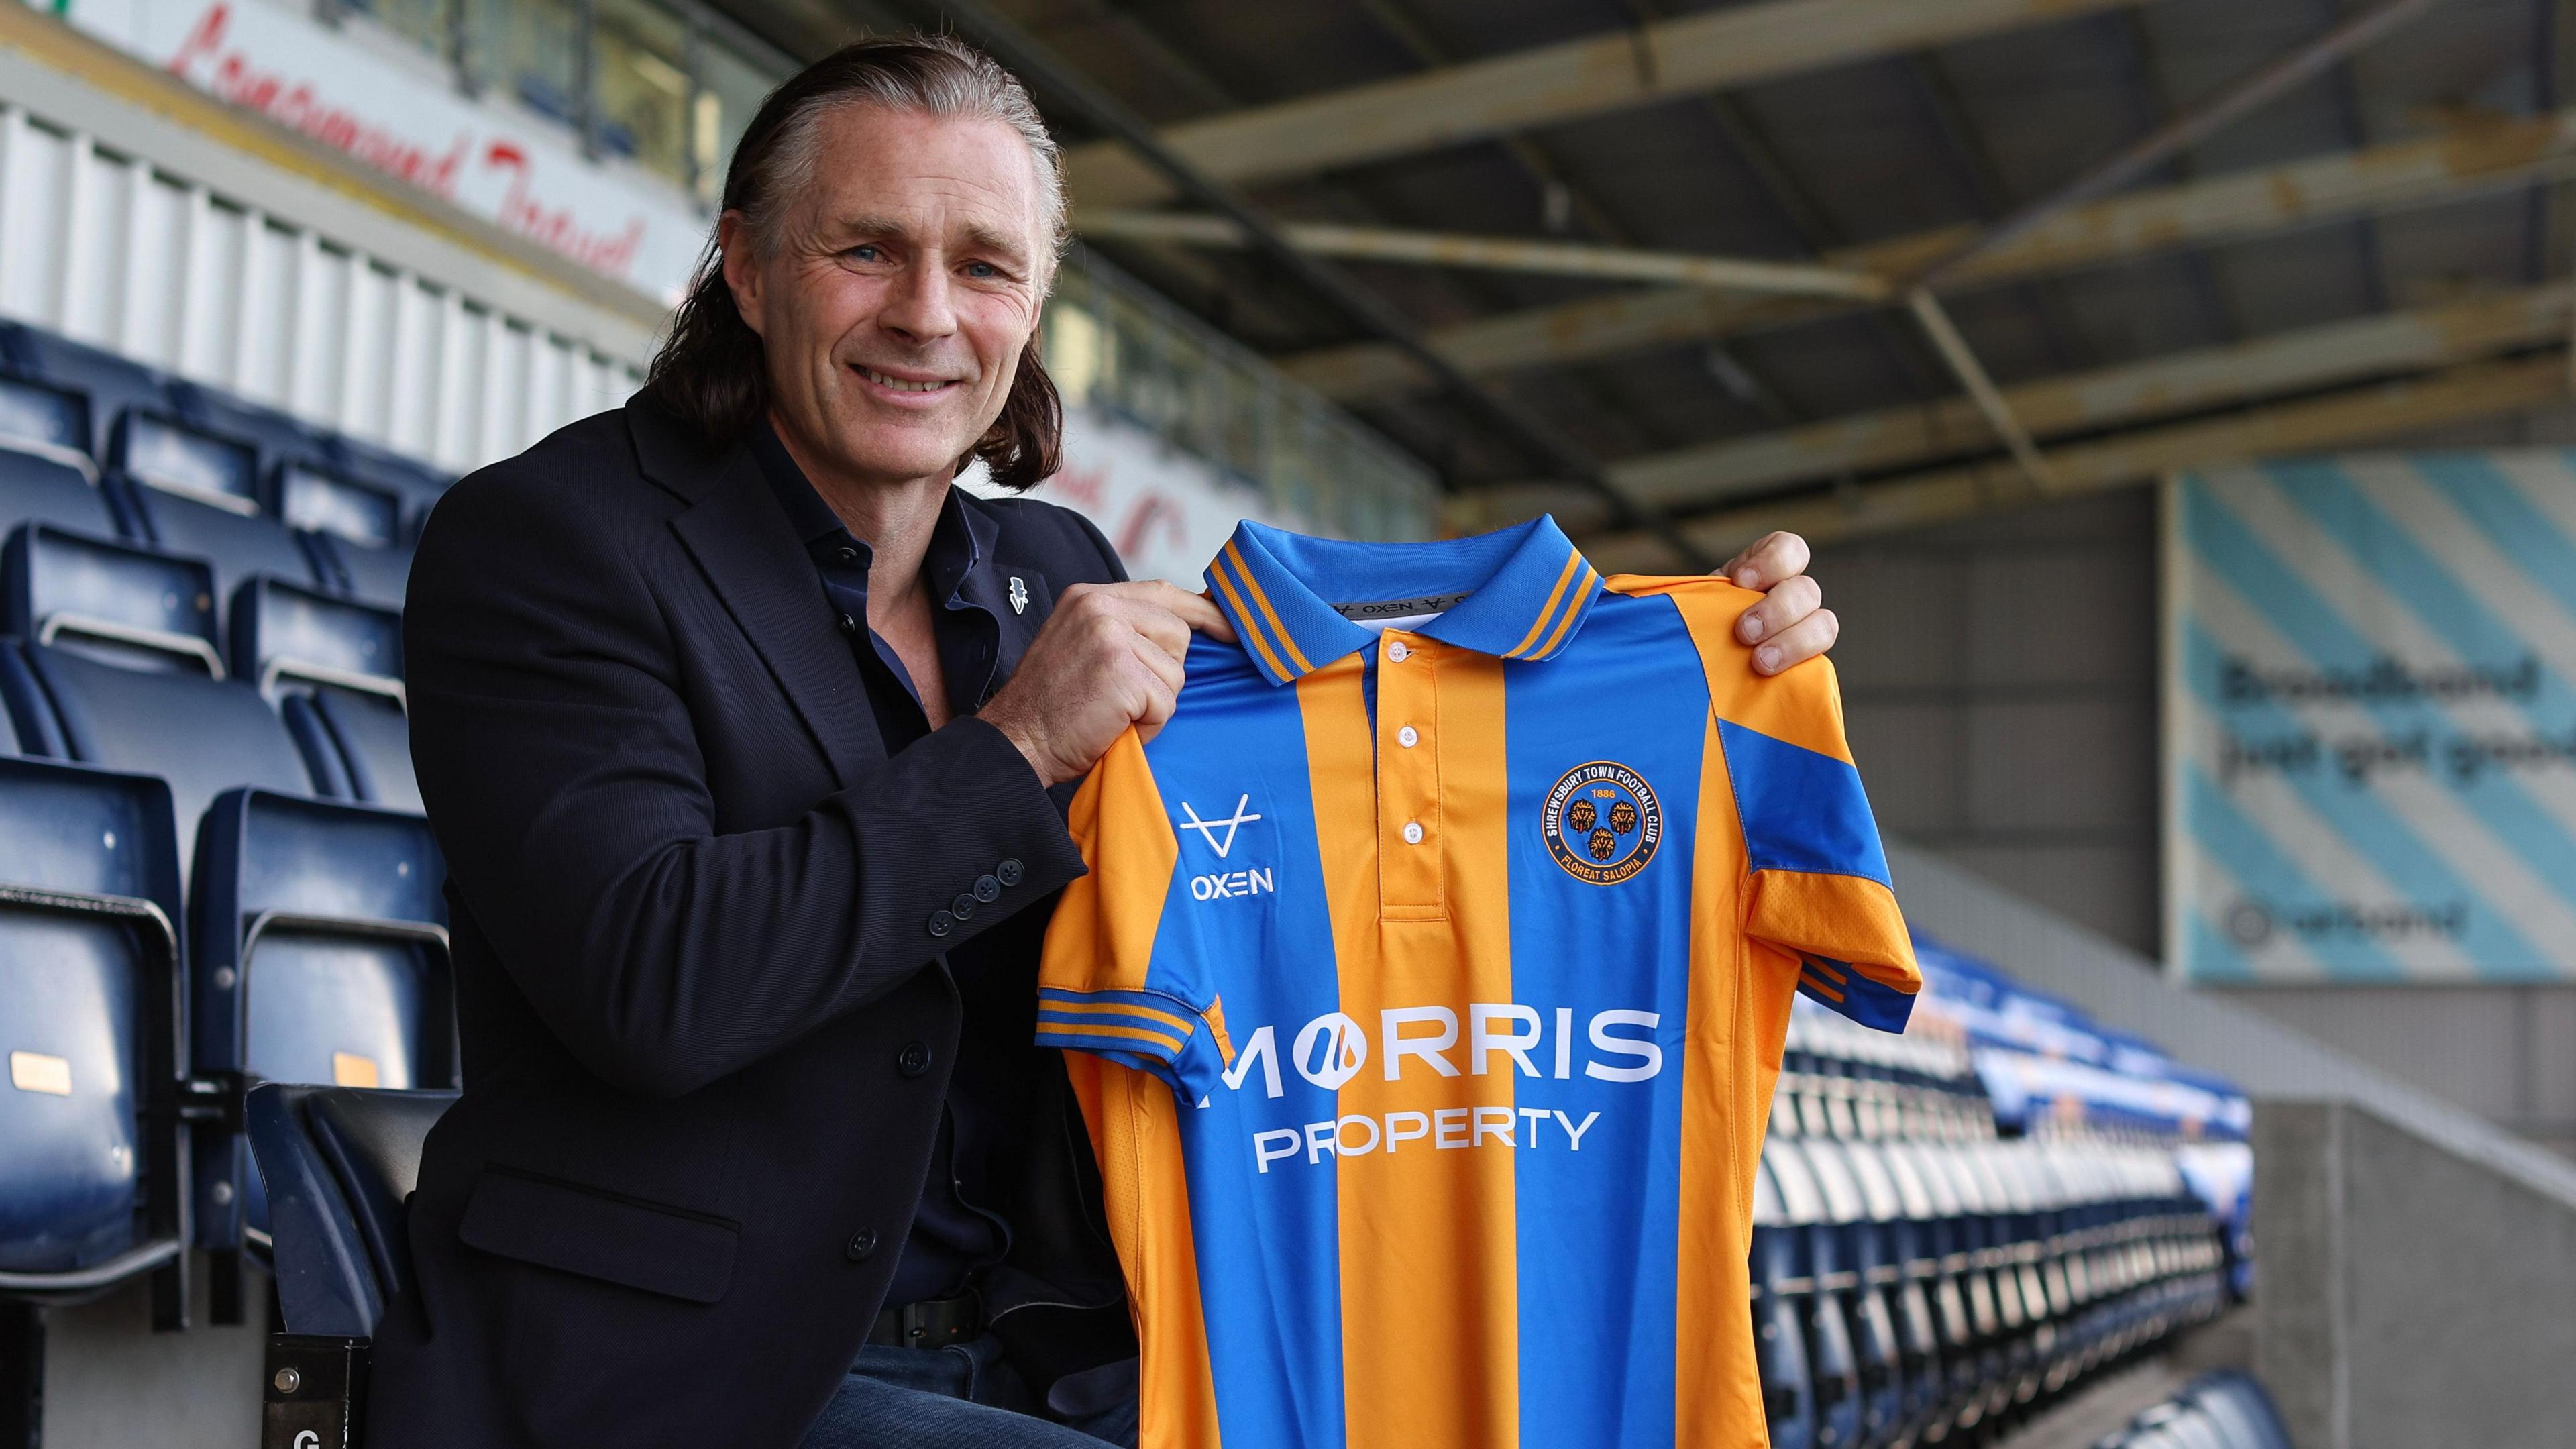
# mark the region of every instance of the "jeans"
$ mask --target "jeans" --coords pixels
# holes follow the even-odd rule
[[[1050,1393],[1051,1420],[1004,1357],[999,1341],[988,1334],[961,1343],[933,1349],[864,1345],[846,1378],[804,1441],[803,1449],[1101,1449],[1102,1444],[1135,1445],[1138,1421],[1133,1361],[1068,1377]]]

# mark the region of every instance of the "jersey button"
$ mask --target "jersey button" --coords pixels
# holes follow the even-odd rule
[[[1404,748],[1412,748],[1419,743],[1419,732],[1409,724],[1400,728],[1397,734],[1397,741]]]
[[[1410,656],[1411,650],[1401,639],[1389,641],[1386,646],[1386,657],[1393,662],[1403,662]]]
[[[1409,844],[1420,844],[1424,837],[1424,829],[1417,820],[1405,824],[1402,831],[1403,839]]]

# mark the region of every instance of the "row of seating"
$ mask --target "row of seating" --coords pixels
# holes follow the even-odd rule
[[[439,862],[408,763],[399,612],[410,539],[444,479],[436,471],[33,329],[0,325],[0,846],[0,1037],[17,1091],[0,1094],[0,1150],[13,1169],[0,1193],[0,1298],[69,1302],[150,1272],[159,1327],[187,1321],[185,1250],[216,1254],[214,1317],[240,1320],[241,1254],[266,1247],[266,1201],[242,1138],[245,1090],[262,1079],[406,1088],[452,1086],[457,1077]]]
[[[1793,1015],[1757,1183],[1752,1271],[1753,1312],[1771,1442],[1779,1449],[1866,1449],[1991,1440],[2083,1377],[2224,1310],[2237,1296],[2230,1237],[2183,1169],[2176,1142],[2128,1127],[2015,1119],[2005,1131],[1969,1037],[1945,1011],[1934,987],[1903,1038],[1868,1031],[1802,1001]]]
[[[2139,1413],[2128,1425],[2096,1442],[2095,1449],[2292,1449],[2292,1442],[2266,1392],[2250,1375],[2235,1371],[2217,1371],[2195,1380],[2174,1396]]]

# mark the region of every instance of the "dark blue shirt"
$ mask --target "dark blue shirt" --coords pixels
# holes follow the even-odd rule
[[[974,1082],[965,1077],[973,1058],[961,1055],[951,1083],[917,1215],[885,1301],[890,1306],[961,1294],[976,1271],[999,1261],[1010,1242],[1005,1220],[982,1205],[1000,1200],[984,1180],[989,1130]],[[818,570],[824,602],[851,643],[887,753],[896,754],[931,731],[917,687],[894,649],[868,627],[867,601],[871,548],[848,532],[765,421],[753,433],[752,447],[761,469]],[[951,717],[973,714],[995,689],[999,623],[990,611],[961,596],[964,581],[991,562],[990,526],[963,507],[953,489],[944,504],[922,563],[922,583],[934,603],[933,626]],[[971,962],[952,958],[952,970],[972,970]]]

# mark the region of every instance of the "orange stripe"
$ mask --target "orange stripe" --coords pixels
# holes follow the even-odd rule
[[[1040,1020],[1037,1025],[1038,1031],[1088,1037],[1104,1036],[1145,1042],[1160,1046],[1175,1055],[1185,1047],[1185,1041],[1174,1040],[1166,1034],[1149,1028],[1116,1026],[1103,1024],[1087,1024],[1077,1025]]]
[[[1754,1374],[1720,1366],[1749,1366],[1756,1358],[1747,1303],[1752,1188],[1788,1013],[1790,972],[1749,972],[1738,930],[1746,865],[1730,782],[1713,717],[1705,729],[1693,870],[1689,1000],[1683,1055],[1679,1234],[1677,1246],[1675,1425],[1677,1449],[1737,1449],[1765,1443],[1765,1413]],[[1754,1026],[1776,1014],[1779,1031]]]
[[[1583,580],[1577,587],[1564,615],[1559,621],[1544,645],[1530,657],[1541,658],[1552,654],[1566,636],[1573,622],[1583,610],[1591,589],[1598,576],[1587,563],[1583,572]]]
[[[1252,612],[1228,577],[1221,558],[1211,563],[1210,573],[1229,602],[1233,605],[1234,617],[1242,627],[1241,632],[1252,644],[1263,661],[1268,664],[1275,679],[1288,680],[1298,676],[1283,665],[1264,637]]]
[[[1821,959],[1809,958],[1802,963],[1805,969],[1818,973],[1837,985],[1844,984],[1848,979],[1844,972],[1840,971]]]
[[[1845,993],[1831,984],[1811,976],[1803,976],[1802,983],[1828,1000],[1839,1004],[1846,1000]]]
[[[1113,1245],[1128,1286],[1130,1308],[1144,1353],[1140,1369],[1141,1449],[1222,1449],[1174,1095],[1153,1077],[1081,1053],[1066,1054],[1067,1072],[1097,1148]]]
[[[1330,668],[1301,682],[1315,810],[1339,962],[1340,1007],[1377,1034],[1386,1006],[1511,1000],[1502,665],[1491,658],[1440,649],[1428,670],[1379,672],[1377,707],[1380,722],[1425,718],[1430,688],[1438,687],[1438,726],[1416,750],[1373,750],[1358,668]],[[1434,1151],[1423,1139],[1338,1162],[1346,1442],[1350,1449],[1421,1449],[1421,1445],[1516,1449],[1519,1396],[1514,1152],[1492,1143],[1480,1150]],[[1507,1060],[1485,1075],[1470,1070],[1463,1007],[1460,1042],[1448,1052],[1461,1075],[1443,1078],[1415,1058],[1390,1082],[1377,1056],[1338,1092],[1338,1113],[1383,1119],[1390,1111],[1513,1110],[1517,1077]],[[1423,845],[1406,846],[1393,829],[1426,799],[1439,805]],[[1381,882],[1413,906],[1379,910]]]
[[[1636,597],[1668,596],[1683,614],[1703,663],[1713,707],[1720,718],[1847,763],[1851,759],[1833,667],[1829,659],[1810,660],[1776,677],[1759,676],[1751,667],[1752,648],[1738,640],[1733,629],[1745,609],[1761,601],[1762,595],[1713,577],[1665,578],[1615,574],[1607,581],[1612,591]]]
[[[1522,641],[1502,657],[1519,657],[1541,634],[1565,593],[1569,583],[1574,577],[1582,557],[1579,550],[1572,550],[1566,563],[1547,601]]]
[[[1195,1030],[1195,1024],[1188,1019],[1154,1009],[1110,1002],[1071,1002],[1053,998],[1041,997],[1040,1010],[1082,1014],[1139,1016],[1166,1024],[1185,1038]]]
[[[1278,618],[1254,574],[1245,563],[1235,542],[1229,539],[1224,549],[1225,556],[1233,561],[1236,572],[1289,657],[1296,664],[1298,674],[1312,673],[1313,667],[1300,652],[1292,636]]]

